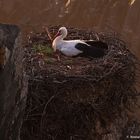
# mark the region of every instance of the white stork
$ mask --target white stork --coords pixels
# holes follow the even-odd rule
[[[86,41],[88,40],[64,40],[64,39],[67,35],[67,31],[66,27],[62,27],[57,31],[59,32],[55,35],[55,39],[53,41],[52,46],[55,52],[58,50],[59,51],[66,56],[71,57],[81,56],[82,57],[96,58],[103,57],[105,54],[105,49],[109,48],[107,47],[109,46],[105,43],[101,41],[96,41],[92,40]]]

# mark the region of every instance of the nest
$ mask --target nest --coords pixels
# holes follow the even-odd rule
[[[67,39],[71,39],[100,40],[108,44],[108,49],[105,56],[102,58],[90,60],[86,58],[69,58],[65,56],[61,55],[61,61],[59,62],[54,58],[53,54],[47,54],[47,56],[42,53],[36,53],[34,50],[34,45],[46,45],[46,47],[51,47],[51,42],[46,32],[38,33],[33,33],[29,36],[26,48],[26,54],[25,59],[26,71],[29,76],[29,90],[25,118],[22,130],[22,139],[29,139],[33,138],[39,140],[55,140],[84,140],[103,139],[107,136],[108,140],[108,134],[114,136],[114,140],[119,139],[121,134],[119,129],[123,129],[127,121],[127,111],[132,109],[136,103],[138,93],[135,87],[136,75],[136,67],[137,59],[129,50],[124,42],[118,38],[115,33],[95,33],[97,32],[82,29],[68,28],[69,33]],[[58,27],[50,27],[49,30],[53,36],[57,31]],[[114,131],[111,131],[112,127]]]

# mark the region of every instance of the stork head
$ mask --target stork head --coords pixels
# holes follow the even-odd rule
[[[57,33],[55,36],[55,38],[59,36],[60,37],[63,39],[67,36],[67,31],[66,27],[63,27],[59,28],[59,29]]]

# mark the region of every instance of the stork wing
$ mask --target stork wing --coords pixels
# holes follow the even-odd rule
[[[83,52],[83,54],[81,55],[86,56],[97,58],[98,57],[103,57],[105,54],[104,49],[100,49],[102,48],[95,46],[97,45],[93,46],[95,45],[92,46],[87,44],[81,43],[77,43],[79,44],[76,44],[75,48]]]
[[[83,41],[89,45],[99,48],[104,49],[108,49],[108,47],[107,43],[105,43],[101,41],[87,40],[89,41]]]

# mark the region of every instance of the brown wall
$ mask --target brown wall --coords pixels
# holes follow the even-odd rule
[[[139,38],[140,34],[140,0],[134,0],[133,6],[129,4],[131,0],[88,0],[71,0],[68,7],[65,6],[68,0],[25,0],[27,1],[19,0],[0,0],[0,21],[5,22],[17,23],[23,27],[23,29],[28,30],[31,28],[34,29],[38,29],[44,24],[49,24],[53,25],[60,24],[69,25],[79,27],[83,27],[92,28],[103,31],[105,30],[110,31],[115,31],[123,35],[124,39],[128,41],[131,46],[132,50],[140,57],[140,42]]]

